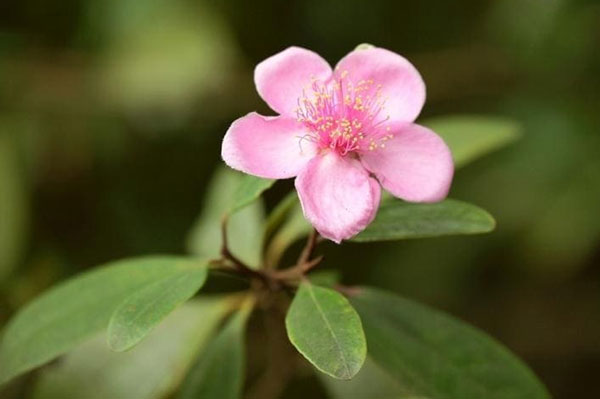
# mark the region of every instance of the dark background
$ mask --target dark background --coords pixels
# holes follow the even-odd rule
[[[450,196],[478,204],[495,215],[499,227],[491,235],[445,238],[366,246],[326,244],[326,267],[342,270],[345,283],[376,285],[433,305],[484,329],[522,357],[538,374],[556,398],[600,397],[600,211],[600,3],[596,1],[540,0],[381,1],[345,0],[266,1],[130,0],[2,0],[0,6],[0,325],[20,306],[45,288],[79,271],[115,258],[150,253],[183,253],[186,235],[200,209],[207,182],[219,161],[220,141],[232,120],[250,111],[269,112],[253,89],[252,72],[255,63],[291,45],[307,46],[333,63],[362,42],[370,43],[404,54],[419,68],[428,86],[428,100],[421,118],[458,113],[500,115],[520,122],[524,136],[516,143],[458,171]],[[271,207],[292,185],[285,181],[268,193],[267,204]]]

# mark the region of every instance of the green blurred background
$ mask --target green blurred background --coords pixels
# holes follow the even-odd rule
[[[478,0],[402,2],[396,0],[212,1],[188,0],[5,0],[0,3],[0,324],[36,294],[72,274],[112,259],[147,253],[183,253],[188,232],[199,212],[210,176],[220,161],[220,141],[232,120],[250,111],[270,112],[254,91],[252,75],[254,64],[292,44],[310,48],[334,63],[359,43],[368,42],[406,55],[421,72],[428,86],[428,101],[421,118],[460,113],[497,115],[514,119],[523,126],[521,140],[458,171],[450,196],[475,203],[490,211],[498,220],[498,230],[487,236],[456,237],[373,245],[325,245],[325,267],[342,271],[345,283],[379,286],[431,304],[484,329],[518,354],[536,371],[556,398],[600,397],[600,211],[600,3],[596,0]],[[269,209],[291,188],[291,182],[281,182],[266,194]]]

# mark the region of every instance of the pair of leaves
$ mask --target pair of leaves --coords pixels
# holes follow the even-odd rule
[[[548,399],[549,395],[545,388],[523,363],[500,344],[482,332],[443,313],[383,291],[367,288],[356,289],[349,301],[338,292],[304,282],[300,286],[286,317],[286,325],[290,341],[317,369],[335,379],[322,377],[326,387],[336,397],[347,399],[361,399],[366,397],[401,398],[460,399],[474,397],[485,399]],[[367,344],[365,334],[369,344],[369,355],[367,359]]]
[[[178,257],[146,257],[115,262],[78,276],[46,292],[21,310],[6,327],[0,347],[0,384],[51,360],[72,349],[108,326],[108,343],[114,351],[128,350],[139,342],[176,307],[190,298],[204,284],[207,273],[206,263],[201,260]],[[242,179],[237,174],[225,188],[235,187],[235,197],[225,211],[233,213],[245,207],[252,210],[247,214],[262,220],[262,212],[247,206],[274,182],[261,179],[247,178]],[[258,234],[244,235],[243,239],[235,242],[246,242],[249,237],[261,237],[261,230]],[[261,222],[248,224],[262,229]]]
[[[364,397],[454,399],[472,398],[491,399],[547,399],[550,395],[531,371],[519,360],[500,344],[480,331],[443,313],[394,295],[370,288],[364,288],[349,299],[360,314],[369,345],[369,358],[356,379],[349,382],[323,379],[330,392],[336,397],[347,399],[358,399]]]
[[[205,281],[207,269],[204,261],[172,256],[154,256],[118,261],[80,275],[63,283],[44,293],[22,309],[6,326],[0,346],[0,383],[47,362],[73,348],[109,325],[109,342],[117,350],[125,350],[136,344],[173,309],[194,294]],[[162,300],[154,306],[147,306],[148,301],[160,296]]]

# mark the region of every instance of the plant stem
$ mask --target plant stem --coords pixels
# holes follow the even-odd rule
[[[311,258],[316,247],[318,237],[319,237],[318,233],[314,228],[308,237],[307,242],[297,262],[298,265],[307,263],[310,258]]]
[[[271,272],[271,277],[281,280],[300,279],[313,268],[321,262],[324,256],[319,256],[311,260],[312,257],[320,236],[319,236],[317,231],[313,229],[307,240],[306,244],[301,253],[295,266],[279,271],[275,271]]]
[[[227,223],[228,219],[226,215],[222,220],[221,227],[222,242],[221,253],[223,259],[228,260],[239,273],[246,276],[250,278],[257,278],[270,287],[274,283],[267,275],[263,273],[253,269],[247,265],[233,254],[230,251],[228,246]]]
[[[222,242],[221,253],[222,259],[213,262],[214,265],[220,266],[217,270],[235,273],[253,280],[258,280],[271,291],[277,291],[282,289],[293,290],[296,285],[294,282],[303,278],[304,275],[311,270],[322,261],[323,256],[319,256],[311,260],[315,249],[320,237],[315,229],[312,231],[307,240],[306,244],[299,257],[295,265],[283,270],[277,270],[265,269],[257,270],[250,267],[232,253],[229,249],[228,243],[227,226],[228,219],[226,215],[222,220],[221,227]]]
[[[299,263],[289,268],[283,270],[271,272],[271,276],[276,279],[281,280],[300,279],[307,273],[320,263],[324,257],[322,256],[318,256],[312,260],[304,263]]]

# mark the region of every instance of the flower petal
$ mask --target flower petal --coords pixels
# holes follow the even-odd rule
[[[343,158],[333,152],[329,152],[324,155],[318,155],[309,162],[306,168],[302,170],[296,179],[295,184],[305,216],[322,236],[338,243],[355,235],[364,229],[373,219],[379,206],[380,196],[380,187],[378,182],[370,176],[358,160],[350,158]]]
[[[294,119],[286,117],[265,117],[253,112],[232,123],[223,140],[222,147],[222,157],[226,164],[235,169],[250,174],[265,178],[282,179],[296,176],[300,171],[315,154],[316,150],[315,144],[302,138],[306,133],[304,126]]]
[[[373,47],[371,48],[352,51],[337,64],[334,74],[337,80],[345,86],[350,82],[356,87],[361,81],[366,82],[372,81],[369,87],[370,92],[363,95],[376,95],[378,89],[382,100],[385,100],[385,116],[389,116],[390,121],[397,122],[413,122],[420,113],[425,101],[426,93],[424,81],[419,73],[413,65],[403,57],[395,53],[385,49]]]
[[[285,50],[268,58],[257,65],[255,69],[254,78],[258,93],[268,104],[273,110],[283,115],[295,116],[295,110],[298,106],[298,100],[302,95],[304,89],[309,89],[313,78],[324,82],[331,78],[332,72],[330,65],[319,55],[309,50],[297,47],[290,47]]]
[[[431,130],[422,126],[414,124],[398,125],[391,130],[394,136],[391,140],[385,142],[385,147],[373,151],[362,153],[361,158],[362,162],[368,170],[375,174],[382,186],[393,195],[408,201],[417,202],[436,202],[446,197],[452,180],[454,168],[450,150],[441,138]]]

